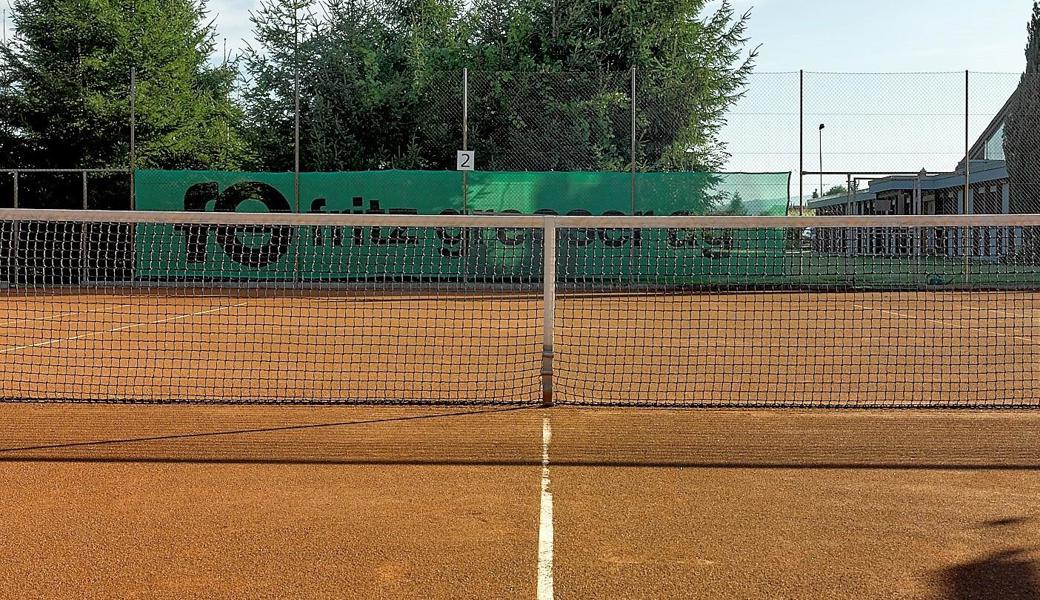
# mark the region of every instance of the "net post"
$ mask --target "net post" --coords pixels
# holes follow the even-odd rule
[[[553,406],[553,381],[554,335],[556,267],[556,220],[551,217],[546,217],[543,226],[543,328],[543,345],[541,375],[542,387],[542,407],[549,407]]]

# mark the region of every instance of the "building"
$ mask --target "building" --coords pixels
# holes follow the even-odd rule
[[[1010,105],[1009,99],[970,149],[968,156],[971,168],[967,202],[964,202],[965,180],[964,159],[959,163],[955,171],[946,173],[928,173],[924,171],[915,176],[892,176],[861,180],[869,183],[866,188],[845,194],[809,200],[808,206],[817,215],[937,215],[974,214],[1006,214],[1010,212],[1009,176],[1004,158],[1003,141],[1004,124]],[[872,231],[866,236],[847,230],[832,229],[815,232],[814,245],[819,251],[879,254],[902,254],[921,251],[935,254],[962,255],[961,233],[955,231],[935,232],[921,239],[919,246],[911,242],[900,243],[900,235]],[[973,235],[973,256],[998,256],[1012,251],[1018,234],[1005,234],[995,231]]]

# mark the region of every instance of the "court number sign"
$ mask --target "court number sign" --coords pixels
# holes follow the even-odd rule
[[[475,168],[475,152],[471,150],[459,150],[457,153],[457,170],[462,171],[473,171]]]

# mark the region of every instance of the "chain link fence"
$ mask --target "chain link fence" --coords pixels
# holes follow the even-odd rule
[[[726,173],[726,189],[713,203],[724,207],[737,192],[744,198],[776,194],[757,189],[756,173],[792,173],[785,203],[821,214],[863,214],[1040,212],[1040,80],[1010,73],[754,73],[732,103],[714,104],[696,82],[665,81],[640,71],[528,73],[458,70],[395,80],[387,98],[335,95],[330,80],[343,74],[317,73],[300,79],[299,130],[295,126],[294,97],[270,99],[263,124],[217,109],[184,116],[164,107],[162,74],[141,72],[132,86],[130,72],[121,109],[68,135],[66,159],[38,160],[28,144],[7,149],[0,165],[0,206],[127,209],[134,206],[132,169],[292,172],[297,142],[302,172],[384,171],[389,170],[454,171],[457,150],[473,151],[479,172],[581,172],[630,173],[634,206],[643,173],[666,172]],[[102,133],[117,156],[77,155],[76,146],[94,146]],[[902,181],[886,193],[884,179]],[[235,99],[240,106],[246,99],[240,88]],[[711,182],[693,193],[711,193]],[[858,196],[870,189],[870,202]]]

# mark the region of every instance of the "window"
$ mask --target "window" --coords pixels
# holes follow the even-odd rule
[[[1004,147],[1003,148],[1004,136],[1004,124],[1001,124],[1000,128],[987,140],[985,146],[982,158],[986,160],[1005,160]]]

